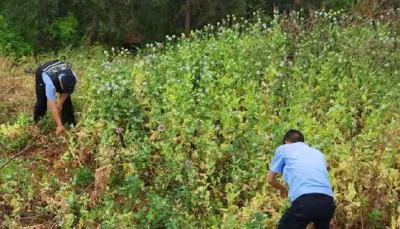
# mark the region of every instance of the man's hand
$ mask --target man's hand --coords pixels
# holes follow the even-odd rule
[[[65,131],[64,126],[60,125],[62,126],[58,126],[56,130],[56,135],[59,136]]]
[[[286,199],[288,197],[288,193],[287,189],[283,189],[285,190],[280,190],[280,194],[281,198]]]

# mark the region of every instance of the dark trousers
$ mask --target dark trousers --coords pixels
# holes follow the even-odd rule
[[[278,229],[305,229],[310,222],[314,223],[316,229],[330,229],[329,225],[332,218],[333,218],[336,206],[332,197],[327,195],[321,194],[306,194],[299,197],[293,202],[291,207],[282,217],[279,223]]]
[[[36,102],[34,108],[34,120],[36,123],[40,121],[45,115],[47,110],[47,99],[45,91],[45,85],[42,78],[42,69],[39,67],[36,72]],[[75,125],[75,119],[72,101],[71,98],[71,94],[65,101],[63,105],[63,108],[61,114],[61,119],[63,124],[67,124],[69,125],[71,124]]]

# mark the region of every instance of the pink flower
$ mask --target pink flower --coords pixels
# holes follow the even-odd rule
[[[165,129],[166,128],[162,125],[161,124],[158,128],[159,133],[160,132],[163,132]]]
[[[121,127],[117,127],[119,128],[116,128],[115,132],[117,133],[115,134],[121,135],[124,131],[125,130]]]

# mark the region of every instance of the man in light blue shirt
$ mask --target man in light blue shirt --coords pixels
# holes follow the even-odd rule
[[[278,229],[305,229],[310,222],[313,222],[317,229],[329,229],[329,224],[334,215],[335,207],[333,196],[333,192],[330,184],[325,157],[322,153],[304,143],[304,137],[300,131],[295,130],[291,130],[286,133],[283,141],[283,145],[277,148],[275,155],[271,163],[270,170],[267,176],[267,181],[275,188],[280,190],[282,197],[287,197],[288,189],[275,179],[277,174],[282,174],[284,181],[289,185],[289,197],[292,203],[291,207],[281,218]]]
[[[56,133],[57,135],[61,134],[64,130],[63,124],[75,125],[75,120],[71,95],[74,91],[77,80],[75,75],[67,63],[55,60],[55,61],[46,62],[39,67],[36,72],[36,103],[34,109],[34,119],[37,124],[45,115],[48,107],[51,112],[54,120],[57,126]],[[56,107],[56,93],[60,93],[60,99]]]

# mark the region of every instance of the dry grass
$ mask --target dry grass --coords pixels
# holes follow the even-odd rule
[[[14,67],[11,62],[6,59],[0,59],[0,124],[9,122],[13,122],[14,118],[20,113],[29,115],[32,113],[35,100],[34,78],[34,74],[27,74],[20,68]]]

